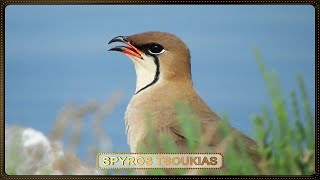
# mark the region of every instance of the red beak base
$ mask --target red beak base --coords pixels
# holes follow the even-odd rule
[[[134,56],[140,59],[144,59],[143,58],[141,55],[141,51],[134,46],[129,42],[127,37],[125,36],[119,36],[114,38],[107,44],[110,44],[114,42],[121,42],[127,45],[128,46],[117,46],[113,48],[109,49],[109,51],[117,51],[121,52],[125,54]]]

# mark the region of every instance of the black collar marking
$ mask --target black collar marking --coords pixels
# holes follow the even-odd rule
[[[154,62],[156,65],[156,71],[153,81],[144,87],[137,91],[134,95],[135,95],[142,91],[143,90],[144,90],[149,87],[156,83],[159,79],[160,71],[160,66],[158,57],[156,55],[152,55],[153,57]]]

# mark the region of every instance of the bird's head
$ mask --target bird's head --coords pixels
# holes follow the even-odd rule
[[[137,93],[161,81],[191,81],[191,76],[190,53],[188,48],[184,42],[175,35],[163,32],[147,32],[126,36],[118,36],[110,40],[109,44],[115,42],[122,42],[127,46],[117,46],[108,50],[111,51],[119,51],[129,56],[132,60],[135,66],[137,77],[137,82],[136,93]]]

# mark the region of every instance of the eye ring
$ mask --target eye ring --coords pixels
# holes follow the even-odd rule
[[[158,55],[163,53],[165,50],[161,45],[157,44],[150,44],[148,48],[149,49],[147,49],[150,54]]]

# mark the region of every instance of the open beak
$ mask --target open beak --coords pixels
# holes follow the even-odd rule
[[[124,53],[128,55],[132,55],[138,58],[143,59],[143,57],[141,55],[141,51],[139,50],[135,47],[129,42],[127,37],[125,36],[118,36],[110,40],[108,44],[110,44],[114,42],[121,42],[127,45],[128,46],[117,46],[110,49],[107,51],[118,51]]]

